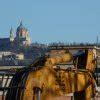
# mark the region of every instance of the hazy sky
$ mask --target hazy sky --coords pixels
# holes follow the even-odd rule
[[[95,42],[96,40],[97,34],[100,39],[100,0],[0,0],[0,37],[7,37],[9,36],[9,32],[11,25],[13,28],[14,32],[16,32],[16,29],[22,19],[24,26],[28,28],[31,38],[33,42],[38,41],[36,42],[48,43],[57,41],[68,42],[74,42],[72,41],[79,42]]]

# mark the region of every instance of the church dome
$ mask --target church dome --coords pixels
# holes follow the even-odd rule
[[[27,28],[24,27],[21,21],[20,24],[17,29],[16,33],[16,37],[21,38],[19,37],[24,38],[27,36],[28,32],[27,33]]]
[[[30,45],[31,41],[29,35],[27,28],[24,27],[22,23],[22,22],[19,23],[21,24],[17,27],[15,40],[17,41],[15,42],[21,45]]]
[[[20,24],[17,29],[17,31],[19,31],[23,29],[27,31],[27,30],[23,25],[21,21]]]

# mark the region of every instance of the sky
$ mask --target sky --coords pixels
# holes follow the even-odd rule
[[[53,42],[57,42],[59,41],[67,43],[77,42],[78,43],[83,42],[83,43],[87,42],[92,43],[96,42],[96,37],[100,38],[100,0],[0,0],[0,38],[9,37],[9,31],[12,26],[14,33],[16,33],[16,29],[21,21],[23,22],[23,24],[28,30],[29,31],[32,42],[46,43],[47,44]]]

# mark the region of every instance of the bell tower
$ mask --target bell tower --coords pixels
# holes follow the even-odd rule
[[[11,26],[10,33],[10,42],[13,42],[14,40],[14,36],[12,27]]]

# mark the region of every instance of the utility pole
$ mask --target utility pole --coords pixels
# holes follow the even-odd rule
[[[96,41],[96,45],[98,48],[98,36],[97,34]]]

